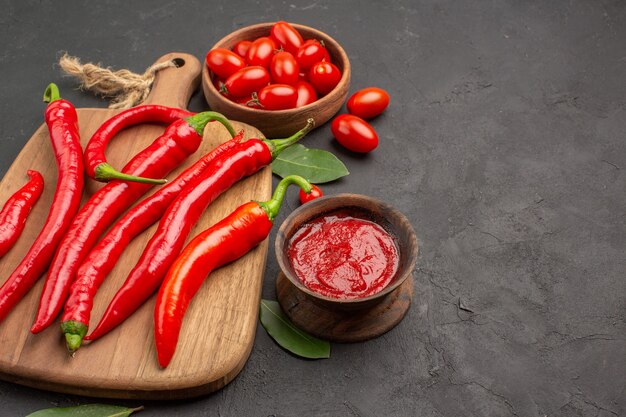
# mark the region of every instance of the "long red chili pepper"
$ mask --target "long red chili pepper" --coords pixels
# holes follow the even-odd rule
[[[266,202],[250,202],[242,205],[225,218],[193,238],[177,258],[169,270],[158,292],[154,316],[154,329],[158,362],[163,367],[167,367],[174,354],[182,325],[183,318],[192,299],[206,278],[214,269],[240,258],[264,240],[268,235],[282,203],[287,187],[294,183],[307,193],[311,192],[312,186],[304,178],[295,175],[285,177],[278,185],[271,200]]]
[[[5,203],[0,214],[0,257],[7,253],[13,246],[23,231],[27,217],[32,208],[39,198],[43,190],[44,184],[43,176],[38,171],[32,170],[28,170],[29,181],[12,195]]]
[[[186,110],[159,105],[141,105],[123,111],[106,120],[91,137],[85,149],[84,155],[86,172],[88,176],[98,181],[107,182],[116,179],[154,183],[162,183],[162,180],[156,180],[125,174],[114,169],[106,160],[105,151],[108,144],[120,130],[139,124],[156,122],[166,124],[170,124],[177,120],[189,117],[195,114]]]
[[[44,101],[49,102],[45,114],[45,120],[48,127],[53,150],[56,159],[58,174],[56,189],[51,207],[44,225],[28,252],[0,289],[0,321],[6,316],[46,270],[54,254],[55,249],[63,237],[80,205],[84,182],[83,157],[79,134],[77,114],[72,104],[65,100],[60,99],[59,91],[56,85],[50,83],[44,95]]]
[[[274,140],[250,139],[234,148],[215,161],[205,170],[205,174],[188,186],[170,205],[159,224],[157,230],[147,245],[138,262],[112,300],[100,321],[92,333],[85,337],[85,340],[94,340],[104,335],[131,315],[158,287],[163,277],[182,248],[191,229],[211,201],[241,178],[251,175],[270,163],[278,153],[298,140],[314,127],[314,120],[310,118],[304,128],[289,138]]]
[[[75,281],[72,283],[61,321],[61,328],[87,329],[89,322],[95,294],[106,277],[113,268],[125,248],[131,240],[155,222],[160,219],[167,207],[188,183],[200,175],[211,163],[215,159],[240,143],[243,138],[243,130],[233,138],[206,154],[172,181],[162,187],[153,194],[133,207],[118,221],[111,228],[85,258],[77,272]],[[83,335],[76,335],[70,333],[68,347],[80,346]]]
[[[61,310],[80,264],[98,238],[114,220],[152,186],[148,184],[116,180],[107,184],[95,193],[84,205],[74,218],[72,224],[56,252],[43,289],[35,321],[31,329],[32,333],[38,333],[50,325]],[[185,119],[178,120],[171,124],[160,137],[133,158],[126,166],[123,171],[136,175],[163,176],[176,167],[199,147],[205,125],[212,119],[228,124],[222,115],[212,112],[203,112]]]

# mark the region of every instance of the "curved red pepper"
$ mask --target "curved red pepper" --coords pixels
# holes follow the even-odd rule
[[[61,321],[62,328],[71,327],[75,329],[88,327],[95,294],[101,284],[112,269],[126,247],[132,239],[162,217],[167,207],[182,190],[208,167],[212,161],[240,143],[243,137],[243,130],[235,137],[219,146],[201,158],[172,181],[162,187],[153,194],[133,207],[118,221],[111,228],[90,252],[81,265],[77,272],[75,281],[72,283]],[[72,352],[81,345],[82,337],[73,333],[69,337],[68,347]]]
[[[115,180],[107,184],[95,193],[85,204],[74,218],[71,226],[57,250],[49,271],[42,293],[35,321],[31,329],[32,333],[38,333],[50,325],[61,310],[80,264],[98,238],[114,220],[152,186],[148,184]],[[133,158],[125,167],[123,171],[136,175],[163,176],[175,168],[191,154],[197,150],[202,140],[202,132],[207,122],[213,119],[214,112],[207,112],[198,114],[187,119],[178,120],[171,124],[160,137]]]
[[[23,231],[27,217],[32,208],[39,198],[43,190],[44,184],[43,176],[38,171],[32,170],[28,170],[29,181],[12,195],[5,203],[0,214],[0,257],[7,253],[13,246]]]
[[[311,193],[311,185],[300,176],[286,176],[277,187],[271,201],[262,203],[252,202],[244,204],[236,209],[228,216],[192,239],[177,258],[169,270],[158,292],[154,316],[155,324],[154,328],[156,347],[159,364],[163,367],[167,367],[175,351],[184,316],[191,301],[206,278],[214,269],[240,258],[264,240],[268,235],[273,224],[273,220],[278,213],[287,187],[291,184],[298,184],[305,193]]]
[[[77,114],[72,104],[59,98],[58,88],[54,84],[50,84],[43,98],[49,102],[45,114],[45,120],[49,130],[53,151],[57,162],[58,172],[57,184],[52,204],[45,223],[42,229],[26,255],[0,289],[0,321],[6,316],[46,270],[54,254],[55,249],[63,237],[80,205],[84,181],[83,157],[79,134]]]
[[[86,174],[90,177],[98,181],[106,182],[116,179],[126,179],[119,177],[118,172],[113,169],[107,162],[105,152],[107,145],[120,130],[142,123],[159,123],[170,124],[177,120],[186,118],[192,116],[194,113],[181,109],[158,105],[141,105],[123,111],[115,115],[104,122],[92,136],[87,145],[84,153]]]
[[[172,123],[183,118],[189,119],[193,113],[180,109],[157,105],[144,105],[127,110],[114,116],[102,125],[92,137],[87,145],[85,152],[86,167],[88,175],[99,181],[107,182],[116,179],[128,181],[156,184],[164,183],[165,179],[156,179],[135,175],[130,175],[116,170],[106,162],[105,151],[107,144],[119,130],[137,123],[152,122]],[[212,113],[213,119],[221,122],[228,130],[232,137],[236,134],[225,117],[218,113]]]
[[[250,139],[234,148],[213,163],[205,170],[205,174],[187,187],[171,204],[160,222],[156,232],[148,243],[140,259],[114,297],[97,326],[84,340],[94,340],[107,333],[126,319],[156,290],[171,264],[182,248],[191,229],[207,206],[224,191],[244,176],[249,176],[270,163],[275,156],[284,148],[297,141],[314,127],[314,119],[308,119],[306,127],[288,139],[268,140]]]

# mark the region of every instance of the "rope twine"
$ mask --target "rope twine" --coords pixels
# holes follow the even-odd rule
[[[113,98],[108,108],[119,109],[124,109],[132,107],[144,101],[149,93],[157,72],[163,69],[178,66],[172,60],[154,64],[147,69],[143,74],[138,74],[125,69],[115,71],[92,63],[81,64],[80,60],[65,53],[59,60],[59,64],[63,71],[79,80],[81,89],[87,89],[108,98]]]

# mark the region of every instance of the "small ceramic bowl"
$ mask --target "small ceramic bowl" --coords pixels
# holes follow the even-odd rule
[[[311,201],[294,210],[281,225],[278,231],[275,243],[275,251],[278,263],[283,273],[292,284],[312,301],[325,308],[333,310],[354,310],[372,307],[399,288],[407,278],[411,278],[418,252],[418,244],[414,230],[407,218],[399,211],[388,204],[379,200],[368,196],[355,194],[339,194],[331,196],[325,196]],[[352,299],[339,299],[325,296],[314,291],[305,286],[295,273],[287,255],[288,246],[292,236],[302,224],[326,214],[346,208],[358,217],[373,221],[382,227],[395,238],[399,251],[399,268],[392,280],[382,291],[367,297]]]
[[[347,97],[350,81],[350,65],[348,57],[338,42],[326,34],[313,28],[296,24],[292,24],[300,33],[304,39],[315,39],[323,41],[331,57],[331,62],[337,66],[342,73],[339,83],[333,90],[313,103],[294,109],[270,111],[248,107],[235,103],[221,95],[212,82],[212,73],[204,63],[202,73],[202,84],[205,97],[211,109],[221,113],[230,119],[246,123],[259,129],[266,137],[277,138],[287,137],[304,127],[308,118],[314,118],[317,127],[326,122],[340,110]],[[262,23],[239,29],[218,41],[211,49],[218,48],[225,48],[230,50],[236,43],[242,40],[253,40],[262,36],[269,36],[271,27],[275,23]]]

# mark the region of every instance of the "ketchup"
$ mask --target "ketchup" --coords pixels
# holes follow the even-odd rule
[[[398,269],[399,257],[395,239],[377,223],[352,215],[350,211],[342,210],[333,212],[314,219],[301,225],[289,241],[287,254],[296,275],[309,289],[325,296],[340,299],[349,299],[362,298],[378,293],[390,283]]]

